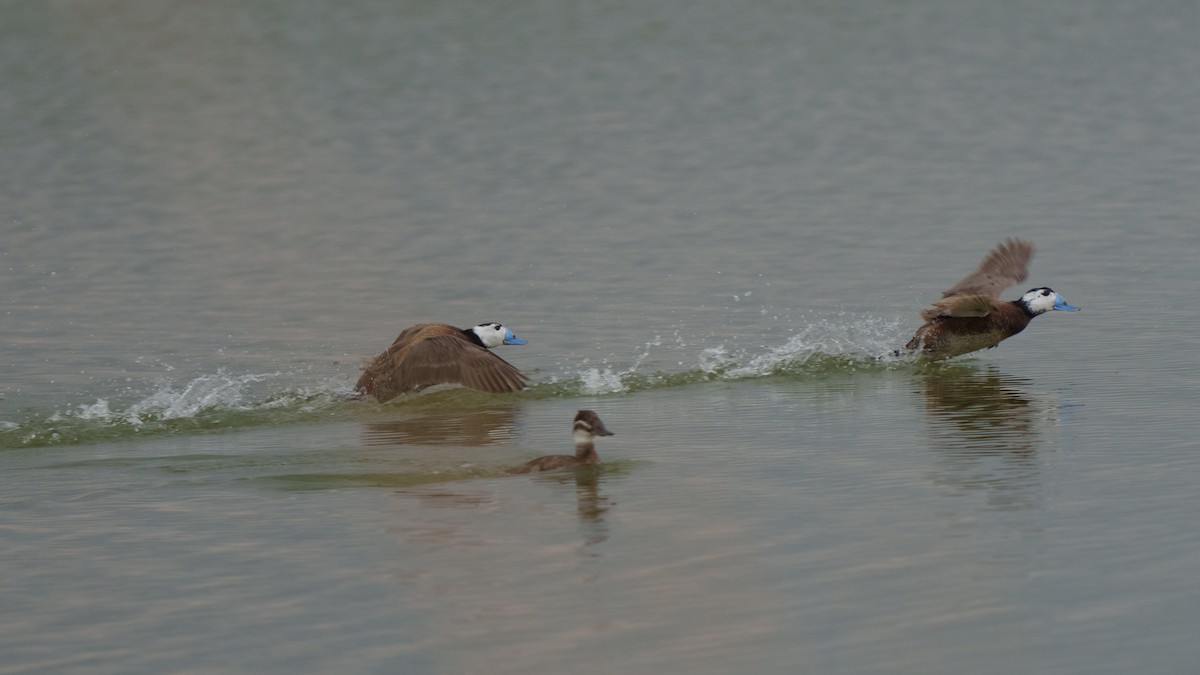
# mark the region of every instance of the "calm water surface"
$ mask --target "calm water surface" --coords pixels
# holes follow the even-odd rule
[[[1200,250],[1199,14],[1187,3],[658,3],[91,3],[7,3],[0,11],[0,150],[5,158],[0,232],[0,672],[817,673],[1184,673],[1200,659],[1195,417],[1200,323],[1191,307]],[[918,326],[918,312],[1008,235],[1038,243],[1029,285],[1051,285],[1084,311],[1046,316],[998,349],[932,367],[889,356]],[[346,400],[360,363],[418,320],[469,324],[502,320],[530,343],[500,353],[535,379],[531,390],[503,397],[451,389],[384,405]],[[571,416],[594,408],[617,435],[597,442],[604,465],[590,472],[513,477],[503,471],[537,455],[570,451]]]

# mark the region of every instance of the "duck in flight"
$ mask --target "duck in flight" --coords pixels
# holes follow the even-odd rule
[[[1035,249],[1030,241],[1019,239],[1008,239],[990,252],[973,272],[944,293],[940,299],[921,313],[925,322],[906,345],[908,351],[918,351],[928,358],[943,359],[997,346],[1000,342],[1024,330],[1034,317],[1052,310],[1079,311],[1079,307],[1071,306],[1059,294],[1047,287],[1032,288],[1015,301],[1000,301],[1000,293],[1011,286],[1024,281],[1028,275],[1027,267]]]
[[[365,366],[355,388],[361,395],[372,396],[382,403],[401,394],[418,391],[433,385],[451,383],[482,391],[496,393],[514,392],[525,388],[528,378],[515,367],[488,349],[502,345],[524,345],[526,341],[514,335],[512,331],[499,323],[486,322],[469,329],[462,329],[443,323],[422,323],[405,329],[388,349],[374,358]]]

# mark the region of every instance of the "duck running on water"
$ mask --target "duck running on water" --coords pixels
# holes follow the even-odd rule
[[[1064,298],[1048,287],[1033,288],[1014,301],[999,300],[1000,293],[1007,288],[1026,279],[1028,275],[1027,267],[1035,249],[1030,241],[1019,239],[1008,239],[990,252],[974,272],[943,293],[941,298],[921,313],[925,322],[906,345],[907,351],[918,351],[930,359],[944,359],[996,346],[1002,341],[1024,330],[1034,317],[1052,310],[1079,311],[1079,307],[1069,305]]]
[[[360,395],[371,396],[382,402],[408,392],[413,392],[438,384],[458,384],[472,389],[495,393],[515,392],[524,389],[528,378],[516,368],[489,350],[500,345],[524,345],[526,341],[514,335],[512,331],[499,323],[487,322],[466,330],[440,323],[422,323],[405,329],[388,349],[374,358],[365,366],[355,388]]]

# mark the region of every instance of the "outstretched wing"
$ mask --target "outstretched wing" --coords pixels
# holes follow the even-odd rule
[[[931,321],[939,317],[986,317],[993,311],[995,299],[985,295],[957,295],[946,297],[933,303],[931,307],[922,312],[923,320]]]
[[[469,388],[496,393],[519,391],[525,388],[526,377],[511,364],[482,347],[466,341],[456,336],[445,335],[427,338],[394,355],[390,376],[394,388],[398,391],[409,391],[437,384],[448,383],[457,383]]]
[[[1001,292],[1009,287],[1026,279],[1028,275],[1027,265],[1035,250],[1032,242],[1020,239],[1009,239],[999,245],[986,256],[975,271],[942,294],[943,299],[953,296],[983,296],[994,299],[999,297]]]

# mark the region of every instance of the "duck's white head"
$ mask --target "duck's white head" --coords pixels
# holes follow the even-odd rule
[[[1064,298],[1051,289],[1046,287],[1030,289],[1021,297],[1020,302],[1030,314],[1035,316],[1052,310],[1079,311],[1080,308],[1068,304]]]
[[[480,339],[484,346],[488,348],[493,348],[502,345],[522,345],[527,344],[525,340],[517,337],[510,329],[498,323],[492,322],[487,322],[476,326],[471,329]]]

